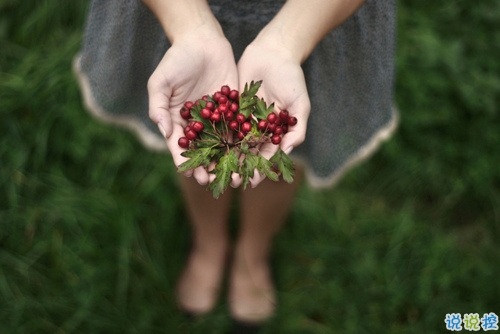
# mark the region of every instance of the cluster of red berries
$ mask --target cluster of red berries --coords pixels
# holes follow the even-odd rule
[[[178,145],[183,148],[189,148],[192,141],[201,139],[201,135],[207,127],[216,132],[218,128],[225,132],[227,137],[232,136],[233,141],[242,141],[252,129],[256,129],[262,134],[268,137],[273,144],[278,145],[281,141],[282,136],[288,131],[288,127],[297,124],[297,118],[289,115],[288,111],[282,109],[279,114],[271,112],[267,115],[266,119],[258,119],[251,113],[247,116],[240,112],[240,95],[238,91],[230,88],[228,85],[223,85],[219,91],[215,92],[212,96],[206,95],[194,102],[187,101],[180,110],[180,114],[182,118],[189,121],[188,125],[184,128],[184,136],[178,140]]]
[[[215,175],[215,179],[210,183],[207,189],[212,191],[214,198],[218,198],[228,187],[232,180],[231,175],[235,172],[241,176],[243,190],[250,184],[255,171],[273,181],[277,181],[281,178],[288,183],[293,182],[294,168],[293,162],[284,151],[278,147],[272,157],[268,159],[261,154],[259,146],[269,143],[277,145],[281,143],[283,135],[287,133],[291,127],[297,124],[297,118],[290,115],[287,110],[282,110],[278,113],[274,113],[274,104],[267,105],[265,101],[256,95],[263,81],[251,82],[246,84],[242,93],[231,89],[226,85],[212,95],[207,95],[193,102],[187,101],[180,109],[180,116],[188,123],[184,128],[184,136],[178,140],[178,145],[186,150],[181,153],[182,157],[189,158],[178,166],[178,172],[182,173],[202,166]]]
[[[288,110],[281,110],[278,115],[274,113],[269,114],[266,119],[263,119],[258,122],[257,127],[260,131],[264,132],[268,132],[272,134],[271,138],[271,142],[276,145],[280,144],[282,135],[288,132],[288,127],[293,126],[297,124],[297,118],[293,116],[290,116]]]

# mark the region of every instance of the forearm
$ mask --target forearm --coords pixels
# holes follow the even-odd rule
[[[271,41],[278,41],[291,55],[302,63],[308,57],[315,47],[324,37],[327,34],[343,22],[357,10],[365,0],[288,0],[280,11],[262,31],[256,39]]]
[[[212,12],[206,0],[141,0],[155,15],[158,19],[172,45],[176,39],[187,33],[194,31],[205,32],[211,34],[215,33],[223,35],[222,29]]]

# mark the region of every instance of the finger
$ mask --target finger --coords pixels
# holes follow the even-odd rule
[[[254,172],[254,177],[250,178],[250,187],[253,188],[254,188],[259,184],[266,178],[265,176],[260,174],[256,168]]]
[[[306,131],[306,124],[299,126],[298,122],[297,125],[293,127],[289,128],[288,132],[283,136],[280,144],[280,148],[287,154],[290,154],[294,148],[302,144],[305,139]],[[307,121],[305,121],[300,123],[304,123]]]
[[[234,188],[236,188],[240,187],[243,183],[243,177],[238,173],[233,172],[231,175],[231,181],[230,186]],[[246,157],[245,154],[240,154],[238,158],[240,167],[242,165],[245,158]]]
[[[294,105],[293,108],[289,109],[290,115],[297,118],[297,124],[292,126],[288,126],[288,131],[282,138],[280,145],[281,149],[287,154],[290,154],[293,149],[303,143],[305,139],[306,135],[308,118],[310,113],[310,102],[308,98],[307,98]]]
[[[261,156],[268,160],[278,151],[279,147],[278,145],[275,145],[271,143],[267,143],[262,145],[259,150]],[[266,178],[265,175],[260,174],[257,169],[254,171],[254,175],[250,180],[250,185],[253,189],[254,188],[259,184]]]
[[[208,172],[214,168],[214,163],[210,163],[212,164],[207,168],[200,166],[194,169],[183,173],[183,175],[188,176],[193,176],[200,185],[207,185],[215,179],[215,175]],[[177,166],[181,163],[189,159],[179,155],[186,150],[179,147],[174,144],[172,148],[173,152],[171,151],[175,165]],[[177,138],[177,131],[174,131],[174,134],[172,136],[172,140],[167,141],[174,142],[175,138]]]
[[[172,135],[166,140],[167,146],[172,156],[173,161],[175,166],[177,167],[184,162],[189,159],[180,154],[186,150],[182,148],[178,145],[178,139],[183,136],[183,128],[179,125],[173,125]],[[193,175],[193,169],[182,173],[183,175],[189,177]]]
[[[157,77],[153,74],[148,81],[147,88],[148,89],[149,115],[150,119],[158,126],[160,132],[165,138],[169,138],[172,134],[172,121],[169,110],[168,111],[170,99],[171,91],[170,87],[161,84]]]
[[[231,178],[232,179],[230,185],[231,187],[236,188],[240,187],[242,184],[243,180],[240,174],[236,173],[232,173]]]
[[[206,169],[208,177],[208,183],[212,183],[215,180],[216,176],[213,172],[216,166],[216,165],[215,161],[212,161]]]
[[[193,175],[197,182],[201,185],[206,185],[209,183],[210,179],[209,175],[207,171],[204,167],[200,166],[194,170]]]

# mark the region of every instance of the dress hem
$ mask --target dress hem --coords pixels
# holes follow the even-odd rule
[[[154,151],[168,151],[168,149],[165,141],[160,139],[142,124],[142,122],[136,118],[131,116],[110,116],[95,100],[93,96],[91,86],[88,78],[83,71],[81,67],[81,54],[77,54],[74,58],[73,63],[73,71],[78,81],[81,91],[85,108],[92,116],[105,123],[129,129],[137,136],[139,140],[145,147]]]
[[[330,188],[336,185],[344,175],[358,165],[372,156],[380,147],[383,143],[390,139],[398,127],[399,121],[398,110],[394,107],[392,109],[392,116],[389,122],[385,126],[381,128],[359,149],[353,154],[333,173],[330,176],[323,178],[316,176],[309,164],[300,157],[293,157],[294,161],[304,166],[305,172],[305,177],[309,185],[315,189],[321,189]]]
[[[165,140],[160,140],[158,135],[153,134],[141,121],[134,117],[130,116],[110,116],[95,100],[92,94],[91,86],[88,78],[83,71],[81,67],[81,55],[77,54],[73,61],[73,71],[77,78],[81,91],[85,108],[92,116],[105,123],[125,128],[133,132],[144,146],[152,151],[169,153]],[[392,116],[388,123],[377,131],[366,143],[346,160],[341,167],[328,177],[323,178],[316,175],[310,165],[306,162],[304,158],[291,153],[291,157],[296,163],[301,165],[304,169],[306,182],[314,189],[323,189],[333,187],[345,174],[356,166],[370,157],[380,148],[381,144],[391,138],[398,126],[399,122],[398,110],[394,106],[392,109]]]

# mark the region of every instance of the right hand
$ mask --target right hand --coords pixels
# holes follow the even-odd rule
[[[174,164],[178,166],[188,159],[180,155],[185,149],[179,148],[178,139],[184,136],[183,130],[187,123],[180,115],[179,110],[186,101],[194,101],[207,94],[212,94],[225,84],[237,90],[238,85],[238,73],[231,46],[225,37],[219,33],[213,33],[200,27],[194,31],[184,34],[175,40],[148,81],[149,105],[149,115],[152,121],[156,123],[166,139],[167,146],[173,158]],[[211,174],[203,167],[199,167],[193,171],[184,172],[185,177],[193,175],[199,184],[205,185],[214,180],[215,175]]]

